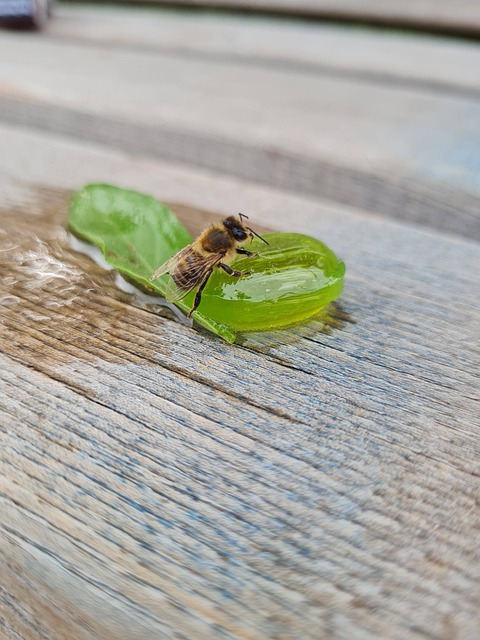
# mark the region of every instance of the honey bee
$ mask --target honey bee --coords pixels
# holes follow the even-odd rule
[[[248,239],[253,242],[254,235],[268,245],[267,241],[249,227],[243,223],[243,219],[249,219],[246,215],[239,213],[238,218],[231,216],[224,219],[221,223],[212,225],[204,231],[190,244],[185,247],[159,267],[150,277],[152,281],[167,273],[171,276],[167,286],[166,299],[172,302],[180,300],[193,290],[197,290],[194,303],[187,317],[190,317],[200,304],[202,293],[214,268],[221,268],[228,274],[235,277],[240,277],[251,273],[233,270],[229,265],[235,258],[238,253],[253,258],[259,256],[241,247]]]

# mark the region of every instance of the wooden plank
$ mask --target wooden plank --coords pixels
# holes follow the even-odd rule
[[[2,156],[1,247],[1,326],[0,568],[4,630],[12,629],[27,640],[138,638],[363,638],[475,638],[480,629],[479,566],[475,558],[480,514],[478,390],[479,282],[472,279],[480,265],[479,245],[371,216],[191,169],[145,161],[92,146],[10,131],[1,141],[13,143],[10,164]],[[251,336],[243,346],[231,346],[158,315],[115,287],[113,276],[69,248],[64,231],[68,192],[34,185],[80,181],[88,171],[116,175],[169,194],[182,193],[201,206],[216,197],[221,216],[240,198],[263,204],[267,224],[302,231],[327,239],[347,261],[347,289],[330,317],[287,332]],[[203,225],[206,213],[186,206],[176,209],[193,231]],[[30,139],[31,157],[19,141]]]
[[[231,62],[187,60],[181,56],[124,51],[109,56],[103,47],[52,42],[27,35],[20,40],[8,33],[0,43],[0,120],[105,143],[128,152],[192,164],[309,195],[330,199],[394,217],[416,221],[473,238],[480,238],[478,163],[480,103],[475,99],[426,92],[358,81],[240,65]],[[53,58],[62,62],[51,66]]]
[[[57,6],[54,20],[48,25],[48,37],[58,39],[145,51],[191,54],[217,60],[239,60],[244,63],[286,67],[339,76],[367,78],[371,81],[397,83],[406,86],[478,97],[480,93],[480,50],[476,43],[457,40],[415,35],[312,22],[308,23],[268,17],[261,20],[229,14],[181,12],[163,9],[141,10],[131,7],[69,5]]]
[[[270,12],[295,16],[314,17],[339,21],[359,22],[382,25],[414,28],[447,33],[477,35],[480,31],[480,8],[476,0],[404,0],[400,2],[393,0],[167,0],[148,0],[154,4],[171,6],[216,7],[254,11]]]

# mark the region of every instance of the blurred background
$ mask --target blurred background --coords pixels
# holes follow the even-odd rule
[[[269,220],[276,216],[265,188],[422,224],[469,237],[479,235],[477,216],[480,186],[480,3],[467,0],[261,0],[196,0],[136,2],[52,2],[48,0],[0,0],[0,116],[1,170],[13,179],[59,188],[75,188],[87,181],[110,181],[154,192],[158,197],[219,210],[254,210]],[[242,180],[258,188],[254,196],[243,195]]]

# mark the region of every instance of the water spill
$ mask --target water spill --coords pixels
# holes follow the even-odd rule
[[[65,260],[64,250],[60,240],[56,238],[47,240],[40,238],[37,234],[17,233],[14,242],[4,230],[0,237],[0,302],[2,306],[17,304],[22,308],[16,310],[38,322],[48,321],[50,317],[47,310],[73,305],[97,288],[92,279],[81,270]],[[39,311],[31,312],[32,305]],[[29,305],[22,304],[25,300]]]

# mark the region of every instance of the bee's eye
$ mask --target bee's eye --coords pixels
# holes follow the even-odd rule
[[[246,239],[247,238],[247,234],[243,229],[236,227],[232,227],[231,231],[236,241],[242,241]]]
[[[237,242],[241,242],[247,239],[248,235],[245,229],[234,216],[230,216],[223,221],[223,225],[227,228]]]

